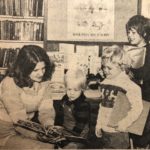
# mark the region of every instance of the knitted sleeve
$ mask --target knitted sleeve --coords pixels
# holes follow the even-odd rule
[[[53,105],[53,100],[47,99],[48,100],[43,100],[39,108],[39,120],[41,123],[42,124],[45,126],[52,125],[54,125],[55,115],[55,111]]]
[[[53,102],[51,94],[51,91],[48,85],[47,85],[45,89],[44,96],[42,101],[39,106],[39,120],[41,123],[42,124],[45,126],[52,125],[54,125],[55,115],[55,110],[53,106]]]
[[[136,83],[131,82],[130,81],[128,85],[127,83],[129,82],[126,82],[123,86],[126,91],[127,91],[126,96],[127,96],[129,101],[131,105],[131,109],[130,110],[125,118],[121,120],[124,124],[126,124],[127,127],[129,127],[133,122],[137,120],[141,113],[143,109],[143,105],[142,100],[141,91],[140,87],[135,84]]]
[[[6,110],[10,116],[13,121],[13,122],[17,122],[19,119],[26,120],[28,118],[26,112],[26,110],[20,98],[21,90],[15,83],[13,79],[14,78],[7,77],[2,81],[1,88],[1,99],[6,109]]]

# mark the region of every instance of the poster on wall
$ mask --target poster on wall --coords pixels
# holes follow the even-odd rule
[[[150,18],[150,0],[142,0],[141,3],[141,14],[146,17]]]
[[[94,40],[102,40],[100,39],[107,40],[113,40],[114,38],[114,0],[98,0],[100,1],[94,0],[84,0],[80,1],[70,0],[67,3],[67,22],[68,20],[67,27],[67,35],[68,39],[75,39]]]
[[[72,41],[103,42],[128,42],[126,34],[125,25],[130,17],[137,14],[137,12],[138,0],[124,0],[47,0],[48,2],[48,9],[46,22],[47,34],[47,38],[45,38],[49,41],[53,40],[54,41]]]

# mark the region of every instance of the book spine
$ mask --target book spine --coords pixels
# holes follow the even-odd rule
[[[4,56],[3,63],[2,67],[7,67],[8,54],[8,50],[6,49],[4,49]]]
[[[43,0],[38,0],[39,5],[38,6],[38,16],[42,16],[42,13],[43,9],[42,11],[43,7]]]
[[[1,20],[0,22],[0,41],[1,39]]]
[[[3,63],[4,55],[5,51],[4,53],[4,49],[0,49],[0,67],[3,67]]]

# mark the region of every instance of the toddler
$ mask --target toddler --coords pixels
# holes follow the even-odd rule
[[[74,134],[78,136],[80,136],[86,138],[88,133],[89,129],[88,123],[90,114],[90,108],[89,104],[86,100],[86,98],[83,92],[85,88],[86,78],[86,76],[81,70],[78,69],[74,70],[68,70],[65,76],[65,80],[66,93],[63,97],[62,100],[58,101],[56,106],[54,106],[56,111],[56,114],[55,125],[59,125],[70,131]],[[63,148],[67,149],[71,148],[74,149],[83,148],[84,144],[76,142],[67,142]]]
[[[125,70],[128,66],[128,62],[126,56],[126,55],[122,48],[116,45],[113,45],[105,50],[103,55],[102,58],[102,63],[104,72],[106,76],[106,80],[102,81],[99,87],[101,94],[101,101],[97,120],[96,129],[96,133],[97,137],[102,137],[102,140],[104,144],[104,148],[121,149],[125,149],[129,148],[129,138],[128,134],[127,129],[133,122],[137,120],[141,113],[143,108],[140,86],[139,88],[135,83],[131,81],[127,74],[126,76]],[[116,99],[122,102],[120,98],[119,100],[119,95],[126,97],[130,104],[131,108],[129,111],[127,109],[127,114],[124,118],[119,121],[117,126],[116,127],[112,127],[108,125],[112,114],[114,105],[116,101]],[[120,113],[122,112],[117,112]]]

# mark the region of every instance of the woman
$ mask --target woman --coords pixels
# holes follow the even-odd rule
[[[44,50],[41,47],[33,45],[29,45],[23,47],[20,51],[14,66],[11,70],[8,76],[4,78],[1,84],[0,111],[1,111],[0,120],[0,148],[5,149],[5,148],[9,149],[13,148],[14,149],[39,149],[46,148],[53,149],[53,144],[43,143],[37,140],[36,139],[36,135],[21,128],[15,127],[14,124],[19,120],[25,120],[23,121],[29,120],[39,122],[45,127],[49,126],[54,124],[54,120],[55,114],[53,108],[53,103],[51,99],[50,92],[48,88],[49,83],[49,79],[51,79],[52,74],[54,70],[54,65],[50,61],[48,56]]]
[[[142,94],[142,98],[145,102],[146,101],[150,102],[150,42],[150,20],[141,15],[137,15],[130,18],[126,25],[127,36],[130,44],[136,47],[128,51],[133,63],[131,65],[130,73],[131,79],[135,81],[140,87],[141,85]],[[141,136],[132,135],[134,145],[138,147],[146,147],[149,143],[150,145],[150,112],[144,129],[143,135]]]

